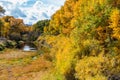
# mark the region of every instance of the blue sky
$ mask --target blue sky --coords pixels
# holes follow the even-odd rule
[[[65,0],[0,0],[0,5],[3,6],[6,11],[5,15],[6,13],[6,15],[15,16],[13,17],[24,19],[24,22],[27,24],[33,24],[40,20],[46,19],[50,19],[51,15],[53,15],[56,11],[56,10],[60,9],[61,6],[64,5]]]

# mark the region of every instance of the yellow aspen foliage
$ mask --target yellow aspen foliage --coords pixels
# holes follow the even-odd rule
[[[75,1],[69,0],[65,2],[65,6],[61,7],[61,9],[56,12],[52,17],[52,20],[50,22],[49,31],[53,34],[58,34],[63,33],[64,34],[69,34],[70,33],[72,28],[70,24],[71,21],[73,17],[73,15],[74,11],[73,13],[74,6],[72,5],[75,5],[77,1],[77,0],[76,1],[74,0]],[[67,30],[63,30],[67,28],[68,31],[69,29],[68,33],[65,31]]]
[[[103,68],[105,67],[100,64],[104,64],[105,62],[105,58],[101,56],[98,57],[84,57],[83,59],[79,60],[77,64],[75,69],[76,71],[76,77],[80,80],[106,80],[106,77],[101,74],[103,73],[101,73]]]
[[[97,31],[97,35],[96,38],[101,42],[99,43],[104,43],[105,39],[106,41],[107,35],[106,28],[104,27],[99,26],[96,30]]]
[[[50,49],[50,54],[49,52],[50,56],[53,56],[51,57],[55,58],[55,67],[56,73],[61,73],[59,74],[65,75],[69,73],[70,73],[72,66],[73,62],[74,64],[75,50],[77,49],[73,48],[73,45],[70,38],[67,38],[61,35],[58,36],[48,36],[44,37],[44,39],[50,46],[52,46]],[[37,40],[42,40],[43,38],[41,37]]]
[[[3,35],[4,33],[4,37],[7,37],[8,34],[9,36],[10,24],[6,22],[4,24],[4,30],[3,28],[4,32]]]
[[[110,16],[110,22],[111,20],[110,25],[109,27],[112,28],[113,32],[113,35],[112,36],[120,40],[120,10],[117,9],[113,9]]]
[[[63,38],[62,37],[61,41],[59,41],[58,45],[60,46],[56,54],[56,68],[59,72],[60,71],[61,74],[65,74],[70,72],[71,68],[72,65],[71,65],[73,61],[74,56],[75,54],[71,51],[72,49],[72,45],[70,40],[66,38],[67,39]],[[63,43],[63,41],[64,41],[64,42]],[[65,46],[62,46],[63,45]]]
[[[49,30],[48,29],[45,25],[44,29],[44,33],[45,33]]]
[[[120,61],[119,56],[120,50],[119,52],[120,42],[120,13],[119,2],[120,0],[67,0],[64,6],[53,15],[48,28],[44,27],[44,31],[50,30],[48,31],[54,35],[48,35],[40,36],[38,40],[41,50],[44,46],[44,52],[50,55],[47,56],[51,57],[54,65],[54,70],[55,74],[59,74],[65,77],[67,79],[65,80],[70,80],[71,74],[73,79],[74,80],[107,80],[109,75],[111,74],[118,73],[120,70]],[[63,80],[62,78],[58,79],[54,78],[53,80]],[[62,35],[64,34],[68,34],[70,36]]]

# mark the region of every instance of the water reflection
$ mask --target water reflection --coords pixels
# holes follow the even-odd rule
[[[28,44],[25,44],[23,48],[23,51],[36,51],[38,49],[36,47]]]

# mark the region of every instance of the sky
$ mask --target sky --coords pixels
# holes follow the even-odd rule
[[[40,20],[49,19],[50,19],[53,14],[58,10],[60,9],[60,7],[64,5],[65,0],[0,0],[0,5],[6,10],[5,15],[14,16],[15,18],[19,18],[23,19],[25,24],[33,24]]]

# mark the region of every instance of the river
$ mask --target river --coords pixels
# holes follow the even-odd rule
[[[22,50],[25,51],[36,51],[37,49],[37,47],[32,43],[27,43],[23,46]]]

